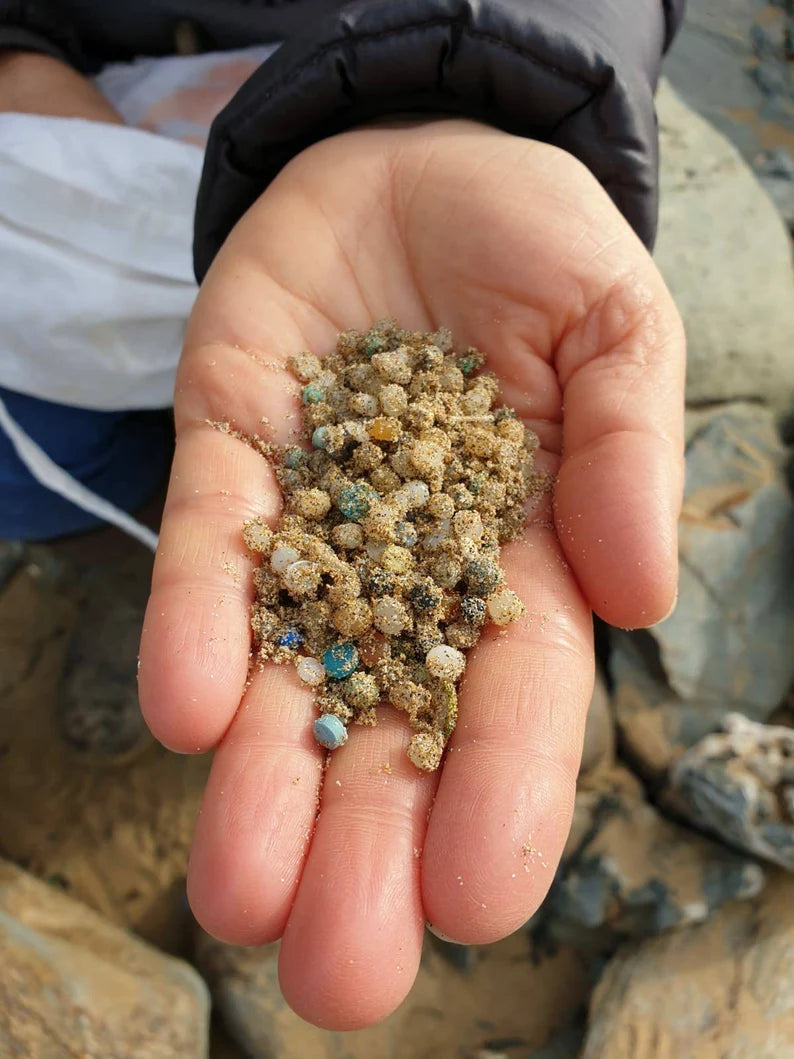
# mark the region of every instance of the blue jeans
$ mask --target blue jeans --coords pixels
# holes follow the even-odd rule
[[[71,407],[23,395],[0,387],[0,396],[14,419],[53,461],[92,491],[128,512],[132,512],[148,500],[164,480],[173,453],[173,430],[170,410],[119,412],[102,412]],[[0,539],[40,540],[86,530],[102,524],[95,517],[37,482],[17,455],[10,441],[0,427]]]

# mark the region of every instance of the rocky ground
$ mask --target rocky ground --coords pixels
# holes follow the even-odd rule
[[[792,499],[794,292],[784,177],[772,188],[763,151],[775,150],[779,171],[794,140],[791,64],[785,61],[785,10],[749,0],[691,0],[688,26],[672,55],[658,101],[662,149],[662,211],[657,260],[678,300],[689,334],[687,486],[680,528],[681,587],[678,608],[668,620],[647,633],[602,632],[604,675],[592,702],[573,830],[550,898],[525,930],[497,945],[476,950],[447,945],[428,935],[419,980],[403,1008],[381,1026],[356,1034],[328,1034],[305,1025],[284,1006],[276,985],[275,947],[248,951],[218,944],[195,928],[183,897],[187,850],[209,760],[170,754],[151,742],[137,714],[134,677],[137,638],[151,562],[147,553],[106,531],[57,548],[0,544],[0,1053],[42,1058],[91,1055],[138,1059],[299,1059],[445,1059],[616,1059],[794,1058],[794,503]]]

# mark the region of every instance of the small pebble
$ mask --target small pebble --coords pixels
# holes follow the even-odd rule
[[[308,656],[302,656],[296,662],[296,671],[299,678],[303,683],[313,687],[319,686],[325,682],[326,676],[325,668],[318,659]]]
[[[383,378],[394,383],[403,384],[410,382],[412,375],[411,366],[406,353],[400,350],[376,353],[372,358],[371,362],[377,373]]]
[[[366,543],[365,548],[366,553],[369,558],[376,562],[379,562],[387,546],[385,542],[371,540]]]
[[[415,525],[409,522],[399,521],[394,526],[395,537],[398,543],[405,547],[412,547],[418,542],[418,534]]]
[[[424,507],[428,502],[430,498],[430,491],[428,486],[424,481],[418,480],[409,480],[402,485],[398,491],[399,497],[399,502],[404,502],[407,510],[418,510]]]
[[[465,668],[465,656],[458,650],[452,647],[444,645],[439,645],[431,649],[427,654],[425,664],[428,672],[433,676],[441,680],[455,682],[461,675]]]
[[[500,436],[516,444],[521,444],[524,439],[524,429],[523,425],[518,419],[506,417],[497,424],[497,431]]]
[[[372,612],[368,603],[362,599],[354,599],[339,607],[332,613],[332,622],[334,626],[341,635],[352,638],[361,636],[372,624]]]
[[[308,382],[321,372],[322,368],[321,364],[318,358],[309,352],[304,351],[289,358],[288,365],[295,376],[300,380],[304,382]]]
[[[367,418],[374,418],[378,413],[379,407],[377,398],[370,394],[362,392],[351,395],[349,402],[351,410],[357,414]]]
[[[315,563],[305,560],[298,560],[287,567],[283,573],[284,585],[293,596],[307,597],[316,595],[322,573],[320,567]]]
[[[461,602],[461,612],[463,617],[467,623],[477,626],[481,625],[485,621],[486,611],[486,605],[484,600],[476,596],[464,596]]]
[[[487,603],[488,614],[492,622],[499,626],[504,626],[520,619],[525,612],[524,604],[513,590],[505,588],[489,596]]]
[[[300,681],[315,691],[319,741],[330,747],[342,745],[349,724],[374,725],[379,701],[389,701],[414,730],[407,756],[421,769],[437,768],[457,719],[456,683],[464,673],[465,652],[477,643],[487,618],[503,623],[523,614],[523,604],[506,586],[498,547],[523,532],[525,498],[542,487],[532,467],[536,438],[511,411],[498,407],[499,387],[495,375],[479,372],[485,358],[473,348],[457,357],[448,331],[417,335],[385,320],[366,333],[345,331],[323,361],[305,352],[290,361],[302,384],[303,446],[271,447],[277,478],[286,500],[276,534],[263,518],[248,521],[241,532],[248,547],[263,558],[253,575],[256,596],[251,613],[255,662],[292,660]]]
[[[307,519],[316,520],[324,518],[330,509],[331,505],[330,497],[327,492],[316,488],[296,490],[292,498],[292,504],[296,513]]]
[[[262,553],[267,553],[270,548],[273,536],[272,530],[269,527],[262,519],[252,519],[244,524],[243,531],[243,538],[246,545],[251,551]]]
[[[467,564],[464,573],[471,594],[487,597],[500,585],[503,579],[503,573],[497,562],[489,558],[474,559]]]
[[[438,768],[443,754],[444,746],[442,733],[418,732],[411,738],[407,752],[408,759],[418,768],[423,771],[433,771]]]
[[[279,546],[272,552],[270,563],[271,569],[278,574],[283,574],[288,567],[300,559],[300,555],[294,548],[287,546]]]
[[[373,611],[374,623],[377,629],[386,635],[391,636],[398,635],[410,626],[411,622],[410,614],[404,604],[394,597],[387,596],[380,599],[374,604]]]
[[[327,713],[315,720],[313,730],[316,741],[322,746],[330,750],[334,750],[345,744],[348,739],[348,733],[346,727],[338,717],[331,713]]]
[[[307,453],[302,449],[298,447],[290,447],[285,452],[283,462],[285,467],[292,470],[297,470],[303,468],[307,462]]]
[[[417,585],[416,585],[409,591],[408,596],[413,606],[419,611],[429,612],[435,610],[439,605],[443,598],[443,593],[429,577]]]
[[[381,409],[386,416],[393,417],[397,417],[403,414],[408,408],[408,396],[404,388],[397,384],[387,384],[382,386],[378,394],[378,399]]]
[[[370,674],[356,672],[346,680],[342,686],[342,694],[345,700],[355,711],[368,710],[377,705],[380,698],[380,691],[375,677]]]
[[[364,536],[362,528],[357,524],[348,522],[335,526],[331,532],[331,538],[333,543],[338,547],[348,550],[352,550],[361,547],[364,541]]]
[[[452,518],[455,512],[455,505],[453,499],[448,495],[441,492],[430,497],[427,503],[426,508],[427,513],[433,517],[440,520],[444,519],[448,520]]]
[[[424,537],[423,543],[425,550],[433,552],[439,550],[447,541],[451,534],[451,520],[447,519],[443,519],[436,523],[431,532]]]
[[[456,484],[451,487],[449,491],[449,495],[457,509],[470,509],[474,504],[474,496],[467,487],[461,484]]]
[[[484,356],[477,350],[472,348],[466,353],[458,359],[458,366],[461,372],[466,376],[470,375],[482,367],[484,360]]]
[[[374,419],[370,425],[368,431],[369,437],[376,441],[382,441],[389,442],[396,441],[400,436],[402,432],[402,428],[399,419],[390,417],[382,416]]]
[[[363,344],[363,352],[366,357],[371,359],[376,354],[382,351],[386,348],[386,341],[384,337],[380,335],[374,334],[366,337]]]
[[[464,510],[456,513],[452,521],[454,532],[459,539],[470,539],[476,541],[481,539],[483,532],[483,526],[481,516],[477,511]]]
[[[413,562],[410,552],[405,548],[398,545],[390,544],[384,549],[380,560],[384,568],[392,573],[401,574],[406,572],[411,569]]]

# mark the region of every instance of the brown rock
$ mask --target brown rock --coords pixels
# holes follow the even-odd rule
[[[663,782],[669,768],[686,749],[718,726],[725,711],[724,704],[711,704],[696,700],[684,701],[673,692],[665,680],[654,658],[655,649],[648,634],[613,631],[613,650],[610,661],[611,672],[615,682],[613,706],[620,736],[622,753],[636,771],[655,787]]]
[[[783,1059],[794,1058],[794,880],[782,872],[775,872],[761,897],[754,901],[724,907],[708,923],[625,947],[610,963],[594,994],[590,1012],[590,1027],[582,1059]]]
[[[671,769],[666,799],[677,813],[731,845],[794,871],[794,728],[760,724],[737,714],[728,714],[723,720],[722,731],[706,736],[680,758]]]
[[[510,1040],[510,1054],[532,1054],[556,1033],[570,1025],[589,996],[591,986],[585,962],[571,946],[560,945],[553,954],[533,964],[526,936],[520,932],[494,945],[471,948],[470,970],[464,974],[449,965],[433,944],[426,944],[417,981],[401,1008],[381,1024],[355,1033],[333,1033],[308,1025],[288,1008],[280,993],[277,974],[278,945],[255,949],[226,946],[201,933],[198,938],[196,960],[207,980],[228,1032],[251,1059],[375,1059],[382,1057],[410,1057],[414,1059],[476,1055],[481,1048],[501,1054],[504,1042]]]
[[[617,936],[642,936],[704,920],[723,904],[731,900],[756,896],[765,881],[761,869],[752,861],[662,817],[646,800],[635,778],[622,767],[599,774],[598,788],[578,793],[575,836],[566,849],[564,868],[556,880],[542,914],[554,937],[575,941],[582,936],[583,928],[606,930]]]
[[[16,573],[0,595],[0,669],[4,687],[0,720],[0,829],[4,854],[43,879],[50,879],[118,925],[131,928],[173,952],[183,943],[189,920],[184,903],[184,878],[193,827],[209,765],[207,757],[177,756],[152,743],[132,760],[110,766],[86,760],[85,754],[65,740],[58,711],[69,637],[80,612],[82,594],[66,579],[54,578],[44,566],[28,564]],[[150,576],[151,558],[141,550],[131,557],[127,575],[146,587]],[[134,662],[128,679],[134,687]]]
[[[0,863],[0,1055],[41,1059],[203,1059],[208,1053],[209,998],[203,981],[188,964],[163,954],[106,921],[91,910],[8,863]]]
[[[794,574],[794,506],[783,469],[787,457],[770,410],[744,403],[734,403],[691,414],[686,454],[686,484],[679,528],[679,601],[671,616],[644,633],[613,633],[610,667],[615,686],[614,706],[622,747],[632,764],[653,782],[663,781],[665,771],[681,753],[718,726],[725,713],[738,712],[755,721],[766,721],[787,693],[792,679],[791,645],[794,640],[794,600],[790,588]]]

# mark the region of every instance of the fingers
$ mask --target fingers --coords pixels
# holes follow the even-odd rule
[[[242,695],[248,666],[253,561],[242,540],[242,526],[247,519],[262,516],[274,524],[280,509],[279,489],[267,460],[246,442],[221,428],[231,418],[230,428],[283,444],[299,438],[298,385],[285,368],[284,349],[298,350],[306,345],[284,311],[273,310],[255,330],[255,343],[249,347],[221,340],[222,328],[209,307],[218,300],[229,311],[249,308],[254,294],[245,280],[227,286],[224,271],[217,282],[214,299],[199,301],[192,320],[177,380],[176,403],[177,443],[143,631],[140,654],[139,691],[143,713],[154,735],[170,749],[193,753],[214,746],[229,725]],[[197,345],[197,334],[206,340]]]
[[[323,754],[314,740],[311,728],[315,713],[312,694],[300,685],[293,667],[270,665],[255,673],[234,721],[215,754],[196,829],[188,873],[188,896],[195,916],[207,932],[227,942],[242,945],[261,945],[281,936],[294,898],[314,825],[322,776]]]
[[[648,626],[664,618],[674,604],[677,580],[677,524],[683,485],[683,432],[685,341],[678,314],[651,260],[637,247],[639,258],[634,279],[614,283],[607,294],[559,344],[556,361],[564,393],[563,459],[555,494],[555,518],[561,544],[593,609],[607,622],[622,627]]]
[[[204,426],[183,432],[178,441],[142,633],[139,675],[139,695],[144,716],[154,735],[170,748],[191,754],[212,747],[225,731],[240,701],[246,679],[250,644],[250,605],[252,597],[252,559],[242,540],[243,521],[261,514],[274,521],[279,505],[271,469],[263,458],[239,440]]]
[[[280,978],[285,998],[299,1015],[327,1029],[348,1030],[376,1023],[394,1010],[409,991],[418,969],[425,921],[420,892],[420,860],[424,834],[437,776],[419,773],[405,754],[410,734],[402,718],[391,708],[380,710],[377,728],[351,727],[349,744],[331,754],[324,787],[321,813],[301,884],[281,945]]]
[[[423,901],[429,923],[449,938],[474,945],[494,941],[514,931],[535,912],[551,883],[569,829],[585,721],[593,680],[592,625],[589,610],[564,561],[551,526],[533,525],[521,540],[504,547],[503,556],[509,582],[527,604],[527,616],[503,632],[490,627],[470,656],[460,695],[460,718],[446,758],[423,852]]]

